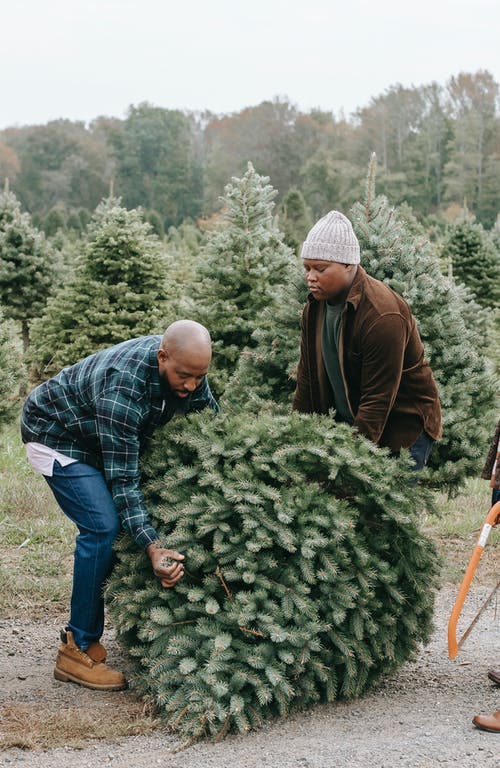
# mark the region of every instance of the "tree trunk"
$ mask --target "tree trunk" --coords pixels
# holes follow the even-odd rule
[[[30,342],[29,333],[29,327],[27,319],[22,319],[22,333],[23,349],[23,353],[26,354]]]
[[[23,355],[25,356],[30,343],[29,334],[29,327],[28,322],[25,318],[21,321],[22,329]],[[19,387],[19,396],[23,398],[27,395],[27,379],[22,377]]]

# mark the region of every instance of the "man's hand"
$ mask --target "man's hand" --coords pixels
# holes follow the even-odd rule
[[[161,585],[165,588],[172,588],[180,579],[184,573],[184,568],[183,564],[184,556],[176,551],[158,547],[155,543],[148,545],[146,551],[151,560],[153,571],[155,575],[160,581]]]

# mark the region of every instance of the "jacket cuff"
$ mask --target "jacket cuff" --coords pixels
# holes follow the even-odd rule
[[[133,531],[133,537],[135,541],[140,548],[145,550],[150,544],[155,542],[159,537],[155,529],[151,526],[144,526]]]

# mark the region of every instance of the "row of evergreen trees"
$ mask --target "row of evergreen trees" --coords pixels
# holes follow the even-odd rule
[[[235,357],[248,344],[248,327],[253,331],[251,310],[246,321],[239,311],[245,303],[254,278],[247,285],[242,281],[235,305],[227,306],[223,294],[226,282],[222,275],[226,271],[237,284],[240,276],[230,262],[241,235],[242,222],[236,209],[226,218],[230,225],[221,238],[205,239],[214,222],[207,222],[203,229],[187,223],[170,231],[168,239],[160,244],[139,210],[126,211],[117,199],[110,197],[97,208],[84,236],[75,241],[61,236],[46,238],[33,225],[29,215],[21,210],[19,201],[7,186],[0,196],[0,305],[7,317],[21,323],[25,352],[30,344],[30,329],[36,340],[33,359],[50,373],[99,345],[127,335],[127,329],[143,332],[145,328],[154,326],[153,310],[168,319],[181,300],[186,311],[206,316],[208,325],[214,315],[225,313],[228,328],[234,323],[235,343],[224,337],[227,348],[222,354]],[[432,250],[441,256],[441,269],[456,283],[463,283],[472,291],[478,304],[490,314],[483,330],[494,325],[500,303],[500,230],[487,231],[465,210]],[[292,190],[277,211],[278,230],[267,244],[260,242],[254,248],[262,250],[261,275],[255,282],[262,284],[252,295],[255,309],[267,307],[266,292],[270,284],[265,275],[269,259],[266,249],[281,252],[283,262],[290,262],[286,246],[297,252],[312,222],[300,191]],[[413,217],[407,206],[402,206],[399,213],[407,230],[419,240],[427,241],[426,233]],[[275,192],[269,185],[259,205],[268,206],[266,216],[270,219]],[[95,316],[85,297],[96,294],[104,301],[100,314]],[[301,272],[295,264],[288,279],[297,284]],[[235,191],[227,189],[224,204],[231,207]],[[281,281],[282,265],[270,283]],[[100,325],[110,330],[101,340]],[[78,334],[85,337],[70,343],[69,338]],[[140,276],[140,288],[129,289]],[[255,233],[249,228],[247,237],[253,238]],[[489,346],[487,332],[482,344]],[[74,316],[84,314],[75,325]],[[217,310],[209,310],[214,301]],[[198,257],[203,244],[203,258]]]
[[[34,228],[14,195],[6,188],[0,196],[0,302],[5,318],[21,324],[25,360],[36,382],[85,355],[135,335],[161,331],[177,317],[193,317],[209,327],[214,341],[212,385],[220,398],[228,385],[235,404],[259,398],[289,403],[298,356],[299,316],[306,295],[298,255],[287,243],[274,213],[275,189],[249,165],[246,175],[227,184],[223,213],[208,236],[189,231],[165,244],[154,234],[139,210],[126,210],[117,199],[108,198],[96,209],[85,240],[63,252]],[[362,248],[364,265],[369,273],[383,280],[408,300],[417,318],[424,344],[438,382],[444,409],[445,433],[430,465],[450,486],[473,468],[482,447],[482,416],[491,396],[486,371],[498,324],[500,261],[497,239],[466,217],[451,228],[439,249],[453,267],[453,275],[473,287],[474,294],[447,274],[421,229],[391,209],[385,197],[375,196],[373,162],[365,201],[354,206],[351,214]]]

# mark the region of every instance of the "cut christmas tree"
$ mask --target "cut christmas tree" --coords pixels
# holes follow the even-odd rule
[[[420,532],[419,522],[430,503],[427,491],[416,484],[407,459],[397,460],[327,416],[280,413],[274,407],[257,415],[240,412],[215,416],[206,412],[168,425],[156,436],[143,467],[145,499],[163,544],[185,554],[185,576],[173,589],[163,590],[152,573],[148,557],[124,536],[119,545],[119,560],[107,592],[120,640],[137,663],[136,684],[146,699],[155,703],[160,716],[188,741],[203,737],[220,738],[229,732],[245,732],[269,718],[340,698],[357,696],[412,655],[430,632],[437,561],[434,545]]]

